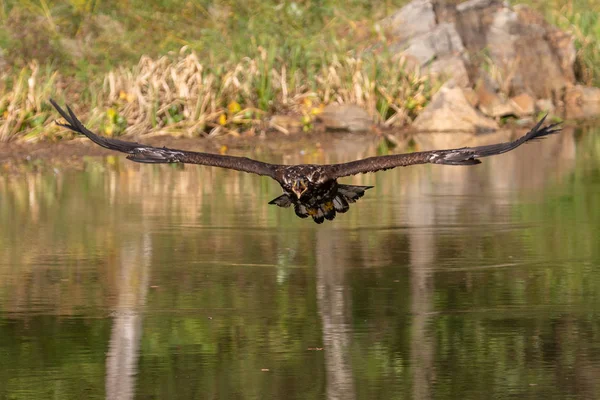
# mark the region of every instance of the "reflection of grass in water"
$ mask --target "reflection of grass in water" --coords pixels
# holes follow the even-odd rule
[[[348,267],[343,273],[348,318],[347,337],[351,338],[352,366],[360,398],[392,398],[411,390],[409,382],[417,367],[415,343],[429,344],[436,373],[436,393],[458,398],[456,382],[469,382],[471,393],[487,394],[507,388],[520,393],[532,382],[568,395],[571,389],[556,385],[556,371],[548,367],[547,349],[559,341],[562,356],[553,361],[564,371],[582,371],[582,361],[597,344],[590,297],[599,291],[591,267],[572,262],[552,266],[552,259],[563,260],[574,253],[598,260],[597,248],[575,247],[566,238],[589,245],[598,237],[593,187],[586,196],[578,190],[590,190],[600,158],[587,155],[589,148],[598,149],[598,138],[587,134],[579,147],[585,150],[573,175],[582,184],[572,190],[583,203],[557,205],[551,198],[532,209],[512,204],[493,208],[493,196],[474,199],[490,203],[489,214],[478,215],[482,222],[544,221],[544,225],[489,233],[491,226],[457,231],[435,226],[411,229],[406,223],[407,213],[429,211],[425,208],[401,208],[413,191],[442,208],[457,206],[455,225],[472,225],[474,204],[460,201],[460,195],[434,200],[435,184],[457,184],[458,171],[425,166],[351,179],[357,184],[376,183],[376,188],[338,220],[323,227],[296,218],[290,210],[281,210],[266,204],[279,190],[276,184],[255,176],[208,168],[186,167],[185,172],[166,166],[137,165],[121,159],[105,163],[89,159],[84,173],[33,174],[0,178],[0,245],[4,261],[0,263],[0,303],[2,313],[21,310],[27,314],[0,326],[2,340],[10,350],[8,360],[20,360],[63,380],[84,375],[87,387],[103,395],[104,360],[110,328],[104,320],[68,320],[65,315],[106,317],[114,305],[123,265],[130,250],[142,251],[143,230],[152,232],[150,285],[144,318],[137,388],[140,397],[169,397],[173,390],[186,399],[221,386],[242,393],[289,392],[289,376],[294,376],[294,393],[299,398],[321,398],[325,382],[324,352],[308,352],[306,348],[322,346],[322,332],[316,299],[315,229],[326,229],[346,242]],[[418,291],[431,302],[431,313],[423,316],[411,312],[413,279],[410,252],[422,244],[433,262],[427,285]],[[295,255],[285,280],[278,280],[275,268],[237,264],[273,262],[291,250]],[[505,259],[513,255],[517,267],[487,269],[468,268]],[[411,337],[411,327],[419,317],[426,319],[426,337]],[[37,304],[43,303],[45,314],[61,313],[63,322],[46,315],[37,319],[28,314]],[[46,385],[31,384],[28,393],[47,393]],[[469,171],[486,176],[490,162]],[[11,385],[28,383],[27,378],[10,376]],[[375,221],[402,227],[379,230]],[[574,223],[577,218],[589,219],[589,229]],[[440,178],[442,171],[457,171],[452,179]],[[572,205],[587,213],[571,218]],[[503,214],[518,206],[519,215]],[[260,368],[271,368],[267,379]],[[0,390],[19,390],[2,384]],[[476,190],[486,192],[490,187],[483,185]],[[59,396],[67,399],[76,389]],[[460,272],[447,267],[460,264]],[[418,185],[430,184],[422,193]]]
[[[515,208],[515,212],[526,220],[542,225],[542,232],[535,231],[527,238],[533,252],[551,255],[555,258],[566,257],[571,260],[591,257],[598,260],[600,253],[596,238],[600,236],[600,210],[597,206],[600,201],[600,137],[595,129],[585,129],[577,146],[585,150],[577,153],[577,165],[566,182],[567,190],[550,186],[541,204],[530,205],[522,204]],[[552,224],[546,222],[549,215],[552,219]],[[568,254],[564,254],[566,249],[570,250]],[[578,288],[576,284],[571,290]],[[561,186],[566,183],[563,179]],[[581,267],[577,271],[582,272]]]
[[[166,165],[140,165],[118,158],[109,157],[105,163],[92,158],[86,160],[85,172],[31,173],[0,178],[0,224],[3,228],[1,240],[12,265],[24,266],[19,274],[42,273],[28,269],[45,260],[41,255],[58,253],[64,263],[74,266],[86,260],[96,260],[100,254],[115,252],[120,246],[117,238],[122,235],[136,237],[143,229],[161,233],[161,243],[168,248],[182,247],[200,261],[249,263],[248,256],[256,257],[257,262],[274,264],[280,255],[278,247],[282,246],[300,257],[313,257],[311,241],[315,230],[322,228],[308,221],[298,219],[291,210],[268,206],[268,201],[280,194],[280,187],[272,180],[234,171],[188,166],[183,170]],[[396,227],[412,221],[406,213],[417,207],[423,218],[423,233],[439,232],[443,235],[456,224],[473,222],[473,218],[481,219],[481,223],[491,223],[506,210],[501,199],[496,203],[494,196],[474,197],[479,204],[462,204],[478,184],[485,191],[495,186],[491,179],[501,180],[498,185],[515,181],[512,171],[528,166],[525,158],[512,154],[497,160],[487,160],[484,166],[471,169],[452,169],[436,166],[424,166],[346,178],[344,183],[376,185],[367,195],[326,227],[333,230],[352,229],[352,237],[368,245],[363,251],[364,255],[376,260],[384,257],[395,241],[392,236],[403,230],[392,229],[388,238],[381,241],[381,235],[369,235],[364,222],[371,221],[374,227]],[[496,233],[482,236],[480,226],[473,233],[449,239],[460,254],[471,254],[475,261],[481,256],[471,242],[479,240],[490,258],[504,257],[520,244],[510,231],[497,237]],[[588,180],[590,168],[597,168],[598,159],[587,153],[578,159],[582,164],[572,173]],[[451,178],[452,196],[440,203],[440,197],[435,197],[436,185],[443,187],[450,184]],[[536,182],[544,169],[554,177],[546,163],[540,163],[532,174]],[[585,151],[598,147],[593,135],[586,135]],[[231,239],[239,236],[244,229],[249,229],[241,243],[232,243]],[[26,284],[27,280],[19,279],[7,285]],[[85,295],[81,292],[76,304],[84,304]],[[325,155],[318,162],[336,162]],[[35,239],[35,248],[30,250],[30,237]],[[590,203],[586,203],[576,210],[583,212]],[[583,181],[577,190],[586,190]],[[562,251],[560,246],[554,243],[555,251]],[[201,241],[197,242],[199,232],[203,232]],[[558,163],[552,160],[553,168],[558,168]],[[439,229],[430,223],[442,225]]]

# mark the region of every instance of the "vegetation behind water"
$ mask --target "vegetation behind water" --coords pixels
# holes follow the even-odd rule
[[[395,0],[374,3],[357,0],[341,2],[332,0],[285,2],[251,0],[242,4],[231,1],[165,1],[149,3],[138,0],[67,0],[1,0],[0,5],[0,47],[3,51],[4,73],[0,82],[0,142],[19,137],[31,139],[65,134],[64,130],[47,127],[56,116],[46,101],[51,96],[71,104],[81,104],[91,127],[109,135],[120,135],[130,125],[130,132],[168,130],[197,135],[231,133],[263,128],[268,115],[292,113],[298,116],[304,130],[310,131],[315,117],[326,104],[336,101],[352,102],[364,106],[386,125],[401,126],[411,121],[427,103],[439,84],[428,77],[404,70],[403,60],[385,52],[385,35],[377,21],[401,7],[407,1]],[[600,23],[594,10],[600,7],[598,0],[555,0],[550,2],[529,1],[531,5],[543,11],[550,21],[574,33],[577,40],[580,75],[587,84],[599,84],[600,47]],[[364,53],[366,47],[377,51]]]

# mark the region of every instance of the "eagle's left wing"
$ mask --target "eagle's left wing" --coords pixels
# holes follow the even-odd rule
[[[156,147],[100,136],[90,131],[80,122],[71,109],[67,106],[67,113],[51,99],[49,101],[66,121],[66,123],[56,123],[59,125],[86,136],[95,143],[105,148],[122,152],[128,154],[127,158],[133,161],[143,163],[188,163],[225,168],[267,176],[276,179],[277,165],[262,162],[244,157],[239,157],[207,153]]]
[[[546,115],[527,134],[514,141],[496,144],[474,147],[467,147],[455,149],[419,152],[385,156],[372,157],[346,163],[328,165],[328,177],[335,179],[340,177],[389,169],[401,166],[429,163],[451,165],[473,165],[481,163],[480,158],[504,153],[512,150],[527,142],[558,132],[561,128],[554,124],[542,127]]]

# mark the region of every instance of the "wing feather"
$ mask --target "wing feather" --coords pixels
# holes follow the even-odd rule
[[[51,103],[66,121],[66,123],[57,122],[58,125],[84,135],[97,144],[105,148],[122,152],[128,154],[127,158],[133,161],[143,163],[188,163],[225,168],[267,176],[274,178],[277,165],[262,162],[243,157],[238,157],[207,153],[156,147],[100,136],[90,131],[80,122],[71,109],[67,106],[67,112],[60,107],[56,102],[50,99]]]
[[[372,157],[346,163],[328,165],[329,176],[334,179],[345,176],[378,171],[403,166],[428,163],[451,165],[473,165],[481,163],[480,158],[504,153],[512,150],[527,142],[535,140],[560,131],[559,123],[541,127],[546,117],[545,115],[528,133],[514,141],[482,146],[443,150],[439,150],[384,156]]]

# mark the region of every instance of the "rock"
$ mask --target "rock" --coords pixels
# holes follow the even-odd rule
[[[484,114],[493,118],[500,118],[509,116],[518,115],[517,114],[511,103],[507,102],[499,101],[488,107],[482,106],[480,103],[479,108]]]
[[[574,67],[576,59],[576,50],[573,36],[570,33],[562,31],[556,27],[548,23],[540,13],[525,5],[515,5],[514,9],[517,13],[519,17],[519,21],[526,26],[531,26],[533,25],[541,27],[544,31],[545,37],[557,59],[562,72],[569,83],[575,83],[575,78]]]
[[[436,19],[432,2],[428,0],[417,0],[409,3],[395,13],[381,21],[382,27],[394,36],[395,40],[402,41],[408,40],[415,36],[428,33],[436,26]]]
[[[497,11],[486,36],[491,62],[500,69],[500,75],[507,81],[502,85],[507,87],[510,93],[517,93],[528,92],[539,98],[549,98],[575,82],[571,64],[571,73],[564,74],[562,64],[568,64],[568,60],[560,60],[561,54],[569,52],[565,49],[557,51],[546,38],[553,30],[530,19],[523,17],[518,13],[506,7]],[[570,46],[574,45],[571,39]]]
[[[507,88],[507,95],[527,92],[535,98],[551,98],[556,93],[574,84],[575,45],[572,35],[562,31],[546,22],[541,14],[526,6],[509,7],[503,0],[471,0],[455,5],[455,1],[441,0],[432,0],[438,23],[453,23],[471,60],[466,66],[472,81],[476,79],[483,65],[493,64],[505,81],[502,86]]]
[[[439,21],[447,21],[455,23],[457,30],[468,53],[473,56],[472,64],[468,66],[471,78],[474,79],[478,74],[478,56],[487,46],[487,34],[494,18],[494,14],[500,9],[504,7],[503,0],[472,0],[456,5],[453,13],[436,5],[436,12]],[[441,9],[438,14],[437,9]]]
[[[417,59],[421,66],[433,60],[449,56],[461,55],[464,51],[464,47],[460,38],[453,24],[445,23],[437,26],[429,32],[414,37],[407,42],[402,40],[391,46],[389,50],[393,52],[397,51],[403,55]]]
[[[478,106],[481,111],[488,116],[495,118],[498,118],[510,115],[514,115],[515,111],[511,105],[494,89],[494,86],[489,79],[480,78],[476,86],[475,91],[478,101]]]
[[[433,3],[429,0],[416,0],[409,3],[394,14],[382,21],[382,25],[392,37],[392,43],[389,47],[389,51],[399,53],[409,60],[411,65],[416,59],[416,64],[422,66],[433,60],[447,59],[453,62],[454,67],[464,70],[464,62],[462,68],[450,57],[462,54],[464,49],[461,39],[454,25],[450,23],[437,24]],[[442,70],[439,62],[436,71]]]
[[[534,114],[535,110],[535,99],[527,93],[523,93],[517,96],[513,96],[510,100],[511,105],[517,116],[521,117],[530,115]]]
[[[492,0],[468,0],[456,5],[456,9],[459,13],[463,13],[472,11],[489,9],[489,8],[502,5],[502,1]]]
[[[318,115],[318,119],[323,123],[326,129],[333,130],[346,130],[352,132],[369,131],[373,126],[373,120],[366,110],[355,104],[331,104],[326,106],[322,113]]]
[[[600,88],[592,87],[586,87],[579,84],[568,90],[565,95],[565,113],[567,118],[587,118],[600,115]]]
[[[535,107],[536,111],[540,112],[544,112],[552,114],[555,110],[555,107],[551,99],[540,99],[535,102]]]
[[[484,79],[479,79],[476,84],[474,90],[478,100],[478,105],[485,107],[490,107],[497,103],[501,102],[498,95],[496,90]]]
[[[495,121],[484,116],[471,106],[464,94],[462,89],[450,83],[446,83],[433,97],[432,100],[424,109],[414,122],[414,126],[417,130],[426,131],[451,131],[474,132],[482,132],[495,130],[499,127]]]
[[[452,78],[459,87],[470,87],[470,81],[465,62],[461,56],[450,56],[434,60],[424,71],[436,77],[441,77]]]
[[[522,117],[533,115],[536,110],[552,111],[556,107],[562,110],[564,105],[568,115],[580,117],[596,115],[597,91],[593,88],[575,87],[575,59],[576,53],[573,36],[549,24],[540,13],[526,6],[510,6],[503,0],[470,0],[462,2],[455,0],[414,0],[385,20],[383,24],[392,36],[389,50],[403,55],[408,67],[413,66],[433,75],[451,79],[453,85],[468,88],[475,81],[475,97],[471,91],[464,91],[462,95],[471,110],[475,104],[485,114],[495,118],[511,115]],[[450,98],[449,93],[441,93],[439,97]],[[485,85],[479,85],[480,78],[484,80]]]
[[[469,87],[467,88],[463,88],[463,93],[465,97],[471,106],[475,108],[479,105],[479,100],[477,95],[474,89],[473,89]]]

